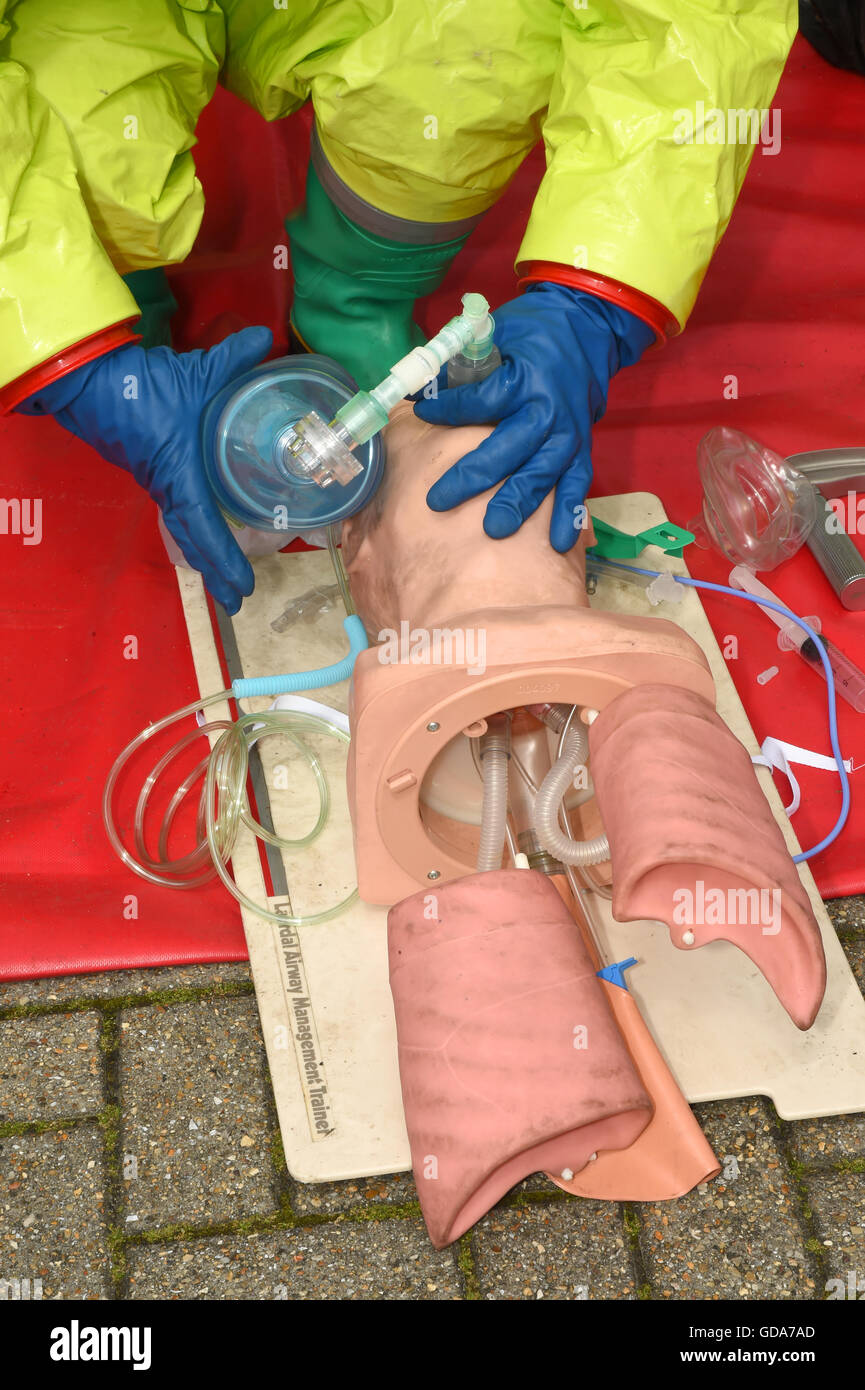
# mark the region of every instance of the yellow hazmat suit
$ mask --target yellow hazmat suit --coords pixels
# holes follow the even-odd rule
[[[127,337],[138,308],[121,274],[183,260],[195,241],[204,202],[192,155],[196,122],[219,80],[273,121],[313,99],[320,176],[345,213],[394,239],[437,240],[466,231],[497,199],[533,144],[543,135],[548,161],[517,260],[523,276],[538,279],[553,262],[568,283],[592,289],[611,281],[636,292],[659,331],[683,326],[733,206],[755,144],[751,138],[718,139],[719,124],[747,130],[770,105],[796,27],[794,0],[261,0],[13,0],[0,0],[0,401],[8,410],[39,385]]]

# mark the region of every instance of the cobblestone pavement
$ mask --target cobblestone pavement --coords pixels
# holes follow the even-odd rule
[[[244,964],[124,972],[0,985],[0,1297],[28,1296],[41,1280],[41,1298],[133,1299],[823,1299],[829,1280],[865,1275],[865,1115],[785,1123],[763,1097],[699,1105],[699,1119],[725,1164],[722,1176],[676,1202],[630,1206],[568,1198],[540,1175],[520,1185],[452,1249],[436,1253],[427,1239],[410,1174],[315,1186],[296,1184],[285,1169],[251,978]],[[863,990],[865,986],[865,898],[848,898],[828,907]]]

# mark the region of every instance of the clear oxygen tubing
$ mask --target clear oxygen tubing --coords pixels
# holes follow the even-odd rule
[[[587,873],[587,866],[576,866],[565,864],[564,867],[570,884],[577,872],[586,890],[593,892],[609,901],[612,897],[612,890],[608,887],[597,882]],[[557,748],[557,758],[561,756],[565,736],[573,720],[577,716],[579,707],[575,704],[571,707],[560,733]],[[564,801],[561,810],[561,823],[565,832],[571,840],[575,840],[569,821]],[[592,787],[592,796],[594,791]]]
[[[791,857],[795,863],[807,861],[823,851],[838,837],[848,818],[851,798],[849,778],[839,744],[837,725],[837,708],[832,669],[822,640],[806,621],[784,605],[725,585],[675,574],[674,581],[685,586],[729,595],[756,604],[764,609],[771,609],[796,623],[814,643],[819,654],[826,680],[830,742],[841,784],[842,804],[834,826],[818,844]],[[612,566],[657,578],[661,572],[624,565],[614,561],[606,561]]]
[[[610,857],[609,844],[605,834],[580,843],[565,833],[559,827],[559,815],[566,795],[572,783],[575,769],[586,760],[588,749],[588,737],[586,729],[579,723],[569,727],[573,712],[568,717],[561,742],[561,754],[542,782],[535,799],[534,810],[534,828],[538,839],[544,849],[565,865],[585,866],[606,861]]]
[[[537,795],[539,787],[512,745],[511,752],[511,757],[518,774],[533,795]],[[575,810],[593,797],[594,793],[593,786],[589,778],[589,785],[585,788],[580,790],[580,794],[575,798],[569,800],[568,810]],[[561,757],[561,739],[556,757]],[[574,711],[578,707],[574,706]]]
[[[606,953],[601,949],[597,928],[597,922],[590,904],[585,895],[587,892],[608,898],[612,897],[610,890],[605,887],[586,880],[584,871],[570,864],[562,864],[572,894],[584,917],[586,928],[593,944],[599,968],[607,965]],[[536,795],[539,789],[537,784],[519,758],[515,750],[512,750],[512,757],[518,773],[532,792]],[[577,706],[573,705],[566,720],[560,737],[557,756],[561,755],[563,739],[577,710]],[[561,808],[562,824],[567,835],[574,840],[565,809],[563,804]]]
[[[327,545],[329,554],[346,613],[349,617],[357,614],[351,595],[347,576],[339,548],[339,543],[336,524],[331,524],[327,529]]]
[[[348,656],[326,668],[256,681],[235,681],[232,687],[189,704],[144,729],[123,749],[111,768],[103,793],[103,820],[110,843],[121,860],[140,877],[156,885],[182,889],[197,888],[217,876],[239,902],[267,920],[299,926],[326,922],[346,909],[358,897],[356,888],[337,905],[317,913],[295,916],[275,912],[253,901],[237,887],[227,868],[241,823],[257,838],[280,849],[297,850],[312,844],[326,827],[330,808],[330,792],[324,766],[302,735],[323,732],[348,745],[350,739],[342,729],[321,715],[289,710],[242,713],[237,720],[203,720],[204,709],[242,694],[275,694],[319,688],[350,677],[358,652],[368,644],[359,618],[351,612],[343,622],[351,644]],[[278,734],[288,738],[303,756],[314,777],[319,795],[319,812],[312,830],[297,838],[280,837],[256,821],[250,810],[246,786],[250,748],[263,737]],[[199,722],[158,759],[143,783],[135,808],[133,832],[136,857],[126,846],[118,830],[113,809],[117,779],[133,754],[153,737],[192,715]],[[145,826],[152,791],[170,765],[197,738],[218,736],[213,747],[182,780],[171,797],[159,829],[156,856],[147,850]],[[192,852],[171,859],[167,846],[178,811],[203,776],[196,817],[196,844]],[[345,574],[336,551],[335,537],[329,537],[329,548],[337,577],[351,603]]]
[[[583,916],[587,930],[595,950],[599,968],[603,968],[610,963],[607,958],[607,954],[601,948],[597,925],[597,921],[589,901],[585,895],[586,885],[578,880],[578,871],[574,866],[565,864],[564,867],[571,892]]]
[[[510,808],[508,808],[505,824],[505,838],[511,858],[516,866],[518,860],[519,850],[515,834],[511,824]],[[483,785],[483,773],[476,745],[479,740],[470,737],[469,741],[472,760],[479,779]],[[511,749],[511,757],[517,762],[515,752]]]
[[[298,926],[328,921],[357,899],[356,889],[341,902],[321,912],[296,917],[274,912],[254,902],[238,888],[226,869],[241,822],[258,838],[281,849],[298,850],[311,844],[323,831],[329,818],[330,796],[326,774],[318,757],[301,735],[326,732],[346,744],[350,741],[342,729],[324,718],[299,711],[268,711],[241,715],[237,721],[207,721],[185,735],[157,761],[143,784],[135,810],[134,837],[138,859],[126,848],[116,826],[113,807],[116,782],[129,759],[144,743],[175,723],[231,696],[230,689],[192,703],[143,730],[119,755],[110,771],[103,794],[103,819],[110,842],[121,860],[136,874],[152,884],[181,889],[195,889],[218,875],[235,898],[266,919]],[[260,824],[251,813],[246,790],[249,750],[258,740],[275,733],[289,738],[302,754],[313,775],[319,794],[319,812],[312,830],[296,838],[278,836]],[[145,846],[145,822],[150,794],[172,760],[196,738],[220,732],[210,755],[201,760],[174,792],[159,830],[157,857],[150,855]],[[168,839],[177,811],[205,772],[205,781],[199,797],[195,850],[174,860],[168,856]]]
[[[580,874],[584,889],[610,900],[612,896],[611,890],[605,885],[600,884],[588,878],[583,867],[577,867],[576,871]],[[519,775],[535,797],[540,789],[514,749],[512,749],[512,759]],[[560,807],[560,822],[567,836],[574,842],[576,841],[570,826],[567,810],[564,801]],[[557,752],[557,758],[561,756],[563,738],[578,707],[573,706],[562,731]],[[582,793],[580,797],[569,809],[576,809],[594,795],[593,787],[589,786]],[[569,883],[574,891],[575,866],[563,864]]]
[[[325,773],[314,752],[298,736],[300,730],[311,732],[326,731],[346,745],[351,739],[338,726],[320,717],[298,711],[276,711],[241,716],[221,737],[208,762],[204,791],[207,843],[217,873],[224,885],[241,904],[270,921],[300,926],[324,923],[341,913],[358,898],[356,887],[334,906],[316,913],[292,916],[262,907],[240,889],[229,874],[226,864],[231,855],[240,821],[246,823],[254,834],[281,849],[298,849],[312,843],[327,823],[329,808],[329,792]],[[287,734],[303,752],[316,778],[320,794],[320,810],[316,825],[303,837],[290,839],[273,835],[254,821],[249,812],[246,788],[249,747],[267,733]]]
[[[488,723],[488,731],[480,737],[478,752],[482,772],[483,792],[480,840],[476,864],[478,873],[500,869],[507,828],[508,798],[508,763],[510,755],[510,721],[506,715],[490,716]]]

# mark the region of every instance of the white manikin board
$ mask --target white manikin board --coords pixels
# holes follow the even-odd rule
[[[355,903],[331,922],[294,929],[280,928],[244,909],[243,918],[289,1171],[299,1180],[312,1182],[353,1178],[404,1170],[411,1164],[400,1096],[395,1029],[387,972],[386,909]],[[815,1025],[805,1034],[795,1027],[756,968],[735,946],[719,941],[693,953],[673,948],[666,928],[652,923],[614,923],[606,902],[596,897],[610,961],[636,955],[640,963],[627,973],[630,988],[683,1093],[692,1102],[763,1094],[771,1097],[782,1118],[793,1119],[865,1110],[865,1005],[806,864],[798,867],[822,930],[828,969],[827,994]],[[257,587],[228,632],[226,646],[236,644],[234,675],[252,676],[318,668],[339,659],[346,651],[341,604],[278,635],[269,626],[296,596],[334,579],[326,551],[268,557],[256,562]],[[345,745],[321,738],[314,742],[327,767],[334,803],[331,822],[313,848],[282,856],[294,916],[318,912],[342,900],[354,884],[355,870],[344,786]],[[683,625],[707,653],[715,680],[719,712],[750,753],[760,750],[695,589],[686,591],[683,602],[650,608],[641,590],[603,578],[594,602],[608,609],[661,615]],[[298,837],[312,827],[319,797],[309,772],[298,773],[281,738],[262,741],[260,750],[276,831]],[[216,643],[198,574],[177,570],[201,695],[224,689]],[[594,514],[630,533],[666,520],[658,497],[637,493],[591,501]],[[252,899],[264,902],[265,886],[257,848],[244,830],[233,857],[234,876]],[[793,854],[800,848],[767,769],[757,774]],[[685,572],[685,564],[650,547],[642,558],[647,567]],[[346,710],[348,687],[344,684],[312,693],[323,703]],[[796,730],[778,728],[774,733],[795,742]],[[266,709],[269,700],[244,702],[250,709]],[[224,717],[218,705],[209,716]]]

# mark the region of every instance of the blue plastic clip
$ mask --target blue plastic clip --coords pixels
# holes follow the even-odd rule
[[[638,962],[636,957],[631,957],[622,961],[608,965],[596,972],[597,977],[616,985],[627,991],[628,987],[625,979],[624,972]]]

